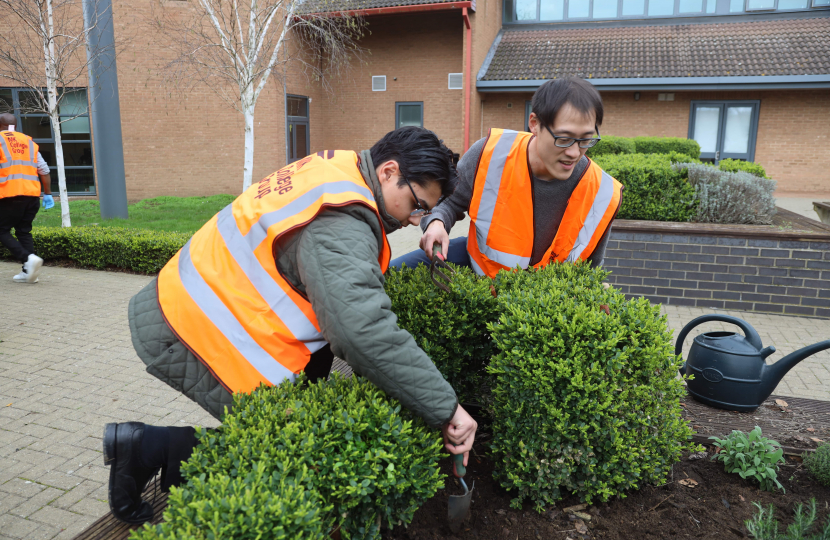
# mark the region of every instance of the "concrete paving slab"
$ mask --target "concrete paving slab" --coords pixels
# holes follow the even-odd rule
[[[150,276],[44,266],[38,285],[15,284],[10,279],[20,270],[17,264],[0,261],[0,383],[0,499],[0,538],[71,538],[106,510],[108,468],[103,466],[100,437],[106,422],[134,420],[169,425],[200,425],[214,428],[218,423],[199,406],[149,375],[132,348],[127,321],[127,305],[130,297],[151,280]],[[742,312],[722,311],[745,319],[757,329],[765,344],[774,344],[779,351],[770,360],[775,360],[799,348],[830,337],[830,321]],[[789,373],[776,390],[777,394],[830,400],[830,350],[803,361]],[[712,310],[671,306],[660,307],[675,335],[690,320]],[[411,227],[390,235],[394,257],[418,248],[421,230]],[[687,337],[684,354],[697,332],[734,328],[720,323],[706,323]],[[458,223],[451,237],[466,235],[467,223]]]

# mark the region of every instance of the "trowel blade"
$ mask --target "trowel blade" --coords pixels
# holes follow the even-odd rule
[[[471,503],[471,499],[474,488],[474,481],[472,486],[466,494],[462,495],[450,495],[448,502],[448,517],[450,529],[454,533],[458,533],[461,529],[463,523],[469,514]]]

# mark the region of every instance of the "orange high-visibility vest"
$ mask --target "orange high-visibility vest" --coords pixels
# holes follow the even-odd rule
[[[293,381],[309,362],[311,354],[326,345],[310,302],[279,273],[275,260],[275,243],[282,235],[307,225],[326,207],[362,204],[378,213],[377,202],[359,171],[357,153],[349,151],[322,151],[287,166],[252,186],[205,224],[163,268],[158,277],[158,295],[161,312],[173,332],[212,372],[230,392],[251,392],[262,383],[275,386],[286,380]],[[391,253],[386,237],[378,261],[383,271],[387,269]]]
[[[10,131],[1,131],[0,136],[0,198],[19,196],[34,196],[39,197],[41,193],[41,183],[38,175],[37,166],[38,145],[31,138],[22,133]]]
[[[528,159],[528,146],[533,136],[529,133],[498,129],[491,129],[478,164],[469,212],[471,222],[467,245],[473,268],[478,274],[493,277],[502,269],[528,268],[534,243],[534,227],[532,177]],[[534,267],[542,267],[552,262],[584,260],[589,257],[615,216],[620,206],[623,186],[592,161],[572,194],[552,244],[539,262]]]

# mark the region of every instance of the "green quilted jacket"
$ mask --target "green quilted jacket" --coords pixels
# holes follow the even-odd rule
[[[386,213],[378,180],[368,150],[361,153],[361,172],[374,193],[384,221],[383,228],[371,210],[360,205],[324,210],[309,224],[295,233],[282,237],[275,248],[276,263],[283,274],[296,288],[306,294],[316,315],[323,334],[335,355],[345,360],[357,374],[365,377],[433,427],[439,427],[451,419],[457,407],[456,394],[426,354],[419,348],[410,334],[399,327],[389,299],[384,290],[384,280],[378,260],[384,234],[395,230],[400,224]],[[178,340],[164,321],[159,310],[154,281],[130,301],[129,314],[133,343],[138,354],[147,365],[148,371],[198,402],[218,417],[224,405],[230,405],[230,397],[205,368]],[[197,397],[205,398],[216,406],[207,407]]]

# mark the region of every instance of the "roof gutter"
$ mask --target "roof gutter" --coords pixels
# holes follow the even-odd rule
[[[424,4],[373,8],[353,10],[335,11],[296,16],[299,18],[328,15],[333,17],[344,16],[363,16],[384,15],[417,12],[440,11],[462,9],[470,9],[475,10],[475,6],[473,0]]]
[[[586,79],[601,91],[613,91],[672,90],[676,91],[691,90],[738,90],[830,88],[830,74],[817,75],[755,76],[701,77],[632,78]],[[477,81],[476,87],[479,92],[533,92],[548,79],[538,80],[511,80]]]

